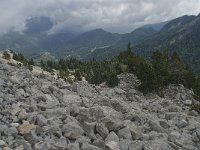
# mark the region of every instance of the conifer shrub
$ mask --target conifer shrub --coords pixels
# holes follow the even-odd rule
[[[4,51],[3,54],[3,58],[7,60],[10,60],[11,58],[10,54],[6,51]]]
[[[191,110],[194,110],[200,114],[200,104],[194,104],[191,108]]]
[[[108,87],[114,87],[118,85],[119,84],[119,80],[116,74],[114,73],[109,73],[106,80],[106,83]]]

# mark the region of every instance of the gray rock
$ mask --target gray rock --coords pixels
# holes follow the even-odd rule
[[[100,134],[103,139],[104,139],[108,136],[109,132],[108,130],[103,123],[97,123],[96,125],[96,129],[99,134]]]
[[[76,139],[80,137],[81,137],[84,132],[84,131],[78,124],[74,122],[70,122],[70,123],[64,125],[62,129],[63,132],[65,137],[72,139]]]
[[[101,100],[101,105],[110,107],[116,110],[116,111],[124,113],[129,112],[129,108],[130,108],[128,104],[126,102],[125,103],[123,99],[119,98],[108,99],[104,98],[106,99]]]
[[[74,94],[74,95],[71,94],[69,95],[70,94],[66,95],[63,96],[63,100],[64,104],[66,104],[68,106],[74,104],[81,105],[82,101],[80,97],[80,96]]]
[[[151,120],[149,122],[149,126],[153,132],[154,131],[161,133],[165,132],[164,128],[162,128],[158,122]]]
[[[47,120],[43,115],[39,114],[39,116],[38,114],[36,119],[37,125],[42,126],[40,127],[47,125]]]
[[[165,116],[166,121],[167,120],[171,120],[172,119],[176,116],[178,115],[175,113],[166,113]]]
[[[132,141],[129,145],[128,149],[129,148],[128,150],[143,150],[144,144],[144,142],[142,141]]]
[[[120,139],[119,145],[119,149],[122,150],[129,150],[129,146],[131,142],[131,140],[125,139]]]
[[[196,132],[195,131],[192,135],[193,141],[196,143],[200,141],[200,139],[198,137]]]
[[[168,140],[172,142],[174,142],[178,139],[181,138],[181,134],[180,133],[176,131],[172,131],[169,135],[169,139]]]
[[[116,132],[111,132],[107,137],[105,140],[105,143],[108,143],[113,141],[114,142],[119,143],[119,137],[114,133]]]
[[[178,124],[179,129],[180,128],[184,128],[184,127],[188,126],[188,122],[185,120],[184,119],[180,120],[180,122]]]
[[[12,128],[8,128],[8,135],[11,136],[16,137],[18,133],[18,129],[17,131],[16,127],[10,127]]]
[[[97,139],[96,138],[95,132],[95,128],[96,122],[88,123],[90,122],[84,122],[83,125],[83,129],[88,137],[93,140]]]
[[[98,138],[100,139],[94,140],[94,142],[92,144],[102,149],[105,149],[105,141],[104,143],[103,139],[102,139]]]
[[[63,137],[59,138],[60,139],[56,142],[55,146],[57,146],[55,147],[61,150],[65,150],[65,149],[67,146],[67,139],[64,137]]]
[[[113,141],[109,141],[111,142],[107,142],[106,145],[106,149],[109,150],[120,150],[119,147],[118,143]]]
[[[186,100],[184,103],[185,105],[190,106],[192,105],[192,100]]]
[[[99,148],[93,145],[87,143],[83,143],[81,147],[81,150],[101,150],[101,148]]]
[[[79,137],[77,140],[76,138],[76,142],[81,144],[86,143],[91,143],[91,139],[90,138],[85,136],[83,136]]]
[[[4,147],[6,144],[3,140],[0,140],[0,148]]]
[[[143,150],[173,150],[169,144],[161,141],[148,141],[150,142],[146,142],[143,147]]]
[[[120,130],[119,129],[118,134],[119,138],[130,139],[132,139],[131,131],[127,128],[124,128]]]
[[[25,150],[32,150],[31,144],[25,140],[21,139],[23,140],[17,140],[17,143],[18,145],[22,145]]]
[[[196,134],[199,139],[200,139],[200,128],[196,129]]]
[[[40,143],[36,143],[33,147],[34,150],[57,150],[56,147],[47,142],[38,142]]]
[[[169,107],[169,112],[177,112],[181,109],[177,106],[173,106]]]
[[[33,145],[43,140],[41,139],[43,138],[38,137],[35,133],[35,131],[31,130],[33,131],[31,131],[28,133],[24,135],[24,139]]]
[[[141,128],[137,126],[132,122],[129,123],[125,126],[130,130],[132,137],[133,140],[136,140],[140,138],[142,133],[142,132]]]
[[[169,128],[170,126],[167,122],[167,121],[162,120],[160,121],[159,122],[160,126],[164,128],[165,129]]]
[[[17,127],[16,128],[20,126],[20,124],[18,123],[11,123],[12,128],[13,127]]]
[[[71,143],[67,145],[66,150],[80,150],[79,145],[78,143]]]

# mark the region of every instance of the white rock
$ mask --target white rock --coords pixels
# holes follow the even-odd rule
[[[192,105],[192,101],[190,100],[186,100],[184,103],[185,105],[190,106]]]

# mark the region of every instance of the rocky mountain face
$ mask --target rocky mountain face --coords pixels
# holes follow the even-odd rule
[[[100,58],[101,60],[102,56],[104,56],[108,58],[119,53],[120,49],[126,49],[127,43],[131,41],[134,46],[134,52],[138,55],[142,56],[148,59],[151,57],[153,52],[157,50],[164,52],[168,51],[169,54],[172,54],[173,52],[177,52],[188,66],[189,66],[194,70],[199,73],[200,71],[200,66],[199,68],[200,61],[199,56],[200,58],[200,46],[199,42],[200,38],[200,15],[196,16],[187,16],[187,15],[175,19],[168,22],[162,26],[161,30],[152,32],[152,28],[149,28],[147,33],[152,33],[150,34],[146,34],[146,36],[142,36],[142,34],[137,35],[137,33],[132,35],[131,35],[127,38],[122,39],[123,43],[118,42],[117,44],[112,46],[108,48],[97,50],[90,54],[89,58]],[[144,33],[145,25],[142,29]],[[133,32],[134,33],[135,33],[138,29]],[[136,40],[138,39],[139,41]]]
[[[5,60],[0,57],[0,149],[7,150],[107,150],[187,150],[200,150],[200,117],[197,112],[190,110],[192,104],[199,103],[193,96],[193,91],[185,88],[181,85],[177,86],[171,85],[164,89],[161,97],[155,94],[144,95],[138,91],[136,87],[141,83],[133,74],[123,74],[119,76],[120,80],[120,84],[114,88],[109,88],[104,84],[97,86],[88,84],[86,80],[72,84],[67,83],[60,79],[56,79],[49,74],[40,71],[35,71],[31,72],[23,66],[15,62]]]

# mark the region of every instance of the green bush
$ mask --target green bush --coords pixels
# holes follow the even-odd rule
[[[106,83],[108,87],[114,87],[118,85],[119,84],[119,80],[116,74],[112,73],[111,73],[107,76]]]
[[[192,110],[194,110],[200,114],[200,104],[196,104],[192,106],[191,109]]]
[[[3,58],[7,60],[10,60],[11,58],[10,54],[6,51],[4,51],[3,54]]]

